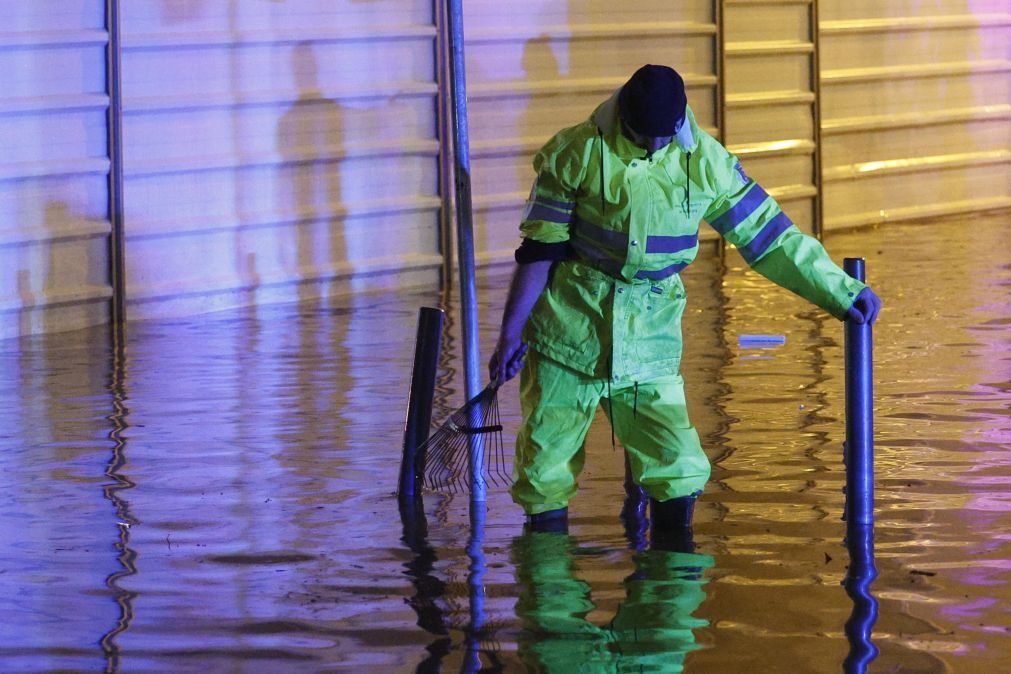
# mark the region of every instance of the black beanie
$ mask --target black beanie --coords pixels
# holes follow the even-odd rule
[[[673,136],[678,122],[684,117],[687,101],[683,79],[675,70],[666,66],[648,64],[637,70],[623,87],[619,95],[619,110],[624,121],[637,133],[651,137]]]

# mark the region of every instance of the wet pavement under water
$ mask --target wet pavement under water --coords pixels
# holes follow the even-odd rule
[[[843,585],[850,561],[843,515],[843,325],[747,270],[733,251],[724,260],[704,253],[684,274],[690,298],[684,370],[692,416],[715,468],[696,512],[695,552],[636,549],[621,525],[623,463],[601,414],[594,425],[567,535],[524,533],[521,512],[503,489],[491,488],[482,527],[472,527],[467,495],[426,494],[419,519],[402,521],[395,495],[419,307],[442,302],[436,289],[351,298],[326,305],[279,306],[128,325],[126,349],[113,351],[106,328],[0,342],[0,499],[0,671],[260,672],[545,671],[836,672],[850,655],[870,662],[869,672],[1011,672],[1011,231],[1006,214],[831,235],[826,242],[834,257],[866,256],[869,279],[886,303],[875,332],[876,518],[871,599],[855,601]],[[450,301],[435,421],[463,402],[458,307]],[[497,272],[480,284],[481,342],[487,357],[508,279]],[[516,383],[499,393],[507,447],[517,426]],[[873,651],[856,636],[854,614],[872,631]],[[758,347],[741,335],[784,337]]]

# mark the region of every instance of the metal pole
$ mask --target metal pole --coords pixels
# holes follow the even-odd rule
[[[447,24],[450,56],[449,65],[451,82],[452,112],[454,139],[454,167],[459,269],[460,278],[463,350],[466,399],[470,400],[481,391],[477,318],[469,147],[468,117],[467,108],[462,0],[448,0]],[[470,443],[471,500],[482,502],[486,501],[486,486],[484,477],[482,443]]]
[[[855,525],[873,525],[874,508],[873,421],[872,326],[868,323],[859,324],[846,320],[845,326],[846,442],[844,452],[846,467],[846,505],[845,516],[848,523]],[[845,258],[844,270],[851,276],[861,281],[865,280],[864,260],[860,258]]]
[[[402,461],[399,482],[398,495],[401,501],[412,498],[418,493],[426,458],[424,452],[418,452],[419,448],[428,438],[431,422],[431,417],[444,317],[444,312],[438,308],[422,307],[420,310],[411,388],[404,436]]]
[[[726,143],[727,123],[726,84],[726,69],[725,0],[713,0],[713,14],[716,25],[715,57],[714,61],[716,78],[716,117],[715,124],[718,134],[718,139],[722,145]],[[717,251],[721,260],[725,259],[726,251],[726,240],[720,235],[717,239]]]
[[[726,90],[725,81],[726,71],[724,13],[724,0],[714,0],[712,8],[716,32],[714,49],[715,53],[714,66],[716,78],[716,98],[715,125],[718,135],[718,139],[721,144],[726,144]]]
[[[107,150],[110,163],[108,182],[108,215],[111,227],[109,250],[109,274],[112,291],[110,318],[112,325],[125,323],[125,263],[123,175],[122,116],[120,17],[119,0],[106,0],[106,28],[108,35],[106,50],[106,90],[109,101],[107,116]]]
[[[448,103],[451,98],[450,86],[446,76],[448,67],[447,10],[445,3],[440,0],[435,0],[432,5],[436,15],[437,37],[435,44],[435,53],[438,87],[435,106],[440,144],[439,161],[439,193],[441,200],[438,219],[440,252],[443,259],[439,282],[444,297],[448,298],[453,285],[454,252],[453,248],[454,238],[452,229],[453,223],[453,209],[448,200],[453,193],[453,166],[451,136],[451,114]]]
[[[814,236],[821,240],[823,236],[824,201],[823,196],[823,162],[821,132],[820,40],[820,22],[818,10],[818,3],[816,1],[809,4],[809,12],[810,32],[812,43],[811,76],[811,85],[814,98],[812,108],[814,144],[813,165],[813,181],[816,191],[812,227]]]
[[[874,558],[873,372],[872,327],[869,323],[857,324],[847,320],[845,326],[846,442],[844,448],[846,471],[846,499],[845,514],[850,565],[843,583],[853,602],[853,611],[845,627],[851,649],[844,663],[844,671],[848,674],[864,672],[879,652],[870,639],[878,612],[877,602],[869,590],[877,574]],[[850,276],[865,282],[864,258],[845,258],[844,269]]]

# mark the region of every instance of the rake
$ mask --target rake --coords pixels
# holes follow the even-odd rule
[[[482,474],[486,482],[500,487],[509,485],[511,478],[506,465],[497,397],[499,383],[494,381],[462,407],[451,414],[443,423],[419,448],[419,458],[422,468],[424,486],[432,490],[458,494],[472,487],[471,454],[481,458]]]

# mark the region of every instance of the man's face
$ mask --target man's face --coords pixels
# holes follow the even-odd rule
[[[622,132],[631,142],[644,149],[651,154],[656,152],[670,144],[673,140],[674,136],[661,136],[657,137],[644,135],[633,130],[622,118],[621,123]],[[679,130],[684,122],[684,117],[676,124],[675,133]]]

